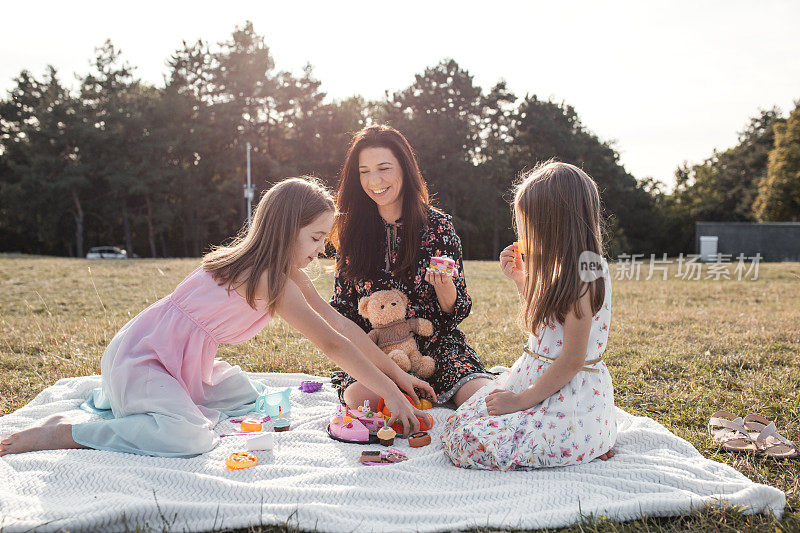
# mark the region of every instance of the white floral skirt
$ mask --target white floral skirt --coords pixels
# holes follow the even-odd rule
[[[604,361],[590,366],[600,372],[581,371],[558,392],[530,409],[498,416],[488,415],[485,398],[494,389],[505,389],[518,393],[534,383],[549,365],[525,353],[509,370],[478,391],[449,417],[445,424],[442,435],[444,451],[457,467],[500,470],[567,466],[588,462],[610,450],[617,439],[612,382]]]

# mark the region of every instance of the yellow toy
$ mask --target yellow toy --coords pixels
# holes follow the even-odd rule
[[[415,407],[418,409],[422,410],[426,410],[430,409],[434,406],[433,405],[431,401],[423,397]]]
[[[230,454],[225,460],[226,467],[232,470],[236,470],[248,468],[257,465],[257,460],[256,456],[248,452],[238,452]]]

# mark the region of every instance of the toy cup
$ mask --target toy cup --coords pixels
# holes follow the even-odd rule
[[[282,391],[270,393],[263,393],[257,398],[254,410],[258,412],[274,418],[278,416],[280,410],[283,416],[289,416],[291,409],[289,398],[291,388],[289,387]]]

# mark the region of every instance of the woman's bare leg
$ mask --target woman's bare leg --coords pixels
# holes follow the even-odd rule
[[[358,382],[356,381],[347,387],[344,392],[343,397],[347,406],[352,409],[355,409],[363,404],[365,400],[369,400],[372,409],[377,409],[378,404],[380,397],[372,391]]]
[[[57,449],[77,449],[86,447],[75,442],[72,437],[72,425],[71,420],[62,415],[54,415],[38,425],[7,436],[0,443],[0,456],[35,451]]]
[[[457,407],[468,400],[474,393],[484,386],[492,382],[494,380],[487,378],[474,378],[463,384],[455,393],[452,398]]]

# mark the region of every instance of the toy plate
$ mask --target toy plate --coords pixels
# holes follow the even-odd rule
[[[371,435],[367,441],[363,441],[347,440],[337,437],[333,435],[330,429],[330,425],[328,425],[326,429],[329,436],[332,439],[340,442],[352,444],[360,444],[364,445],[375,444],[380,444],[380,439],[375,435]]]

